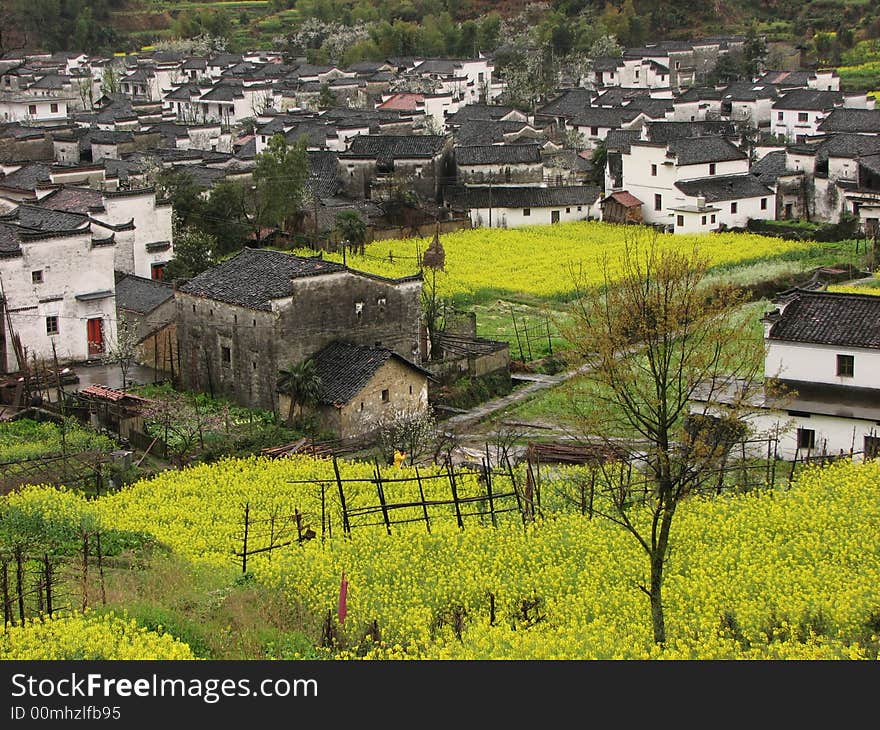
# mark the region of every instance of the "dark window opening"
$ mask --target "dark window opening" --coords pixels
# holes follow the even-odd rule
[[[815,429],[797,428],[797,444],[799,449],[811,449],[815,448]]]
[[[390,400],[390,394],[389,389],[383,389],[381,393],[381,398],[383,402],[389,402]]]
[[[682,215],[678,215],[677,218],[677,224],[680,228],[684,226],[684,218]]]
[[[658,211],[662,210],[662,195],[658,194],[654,194],[654,211]]]
[[[839,354],[836,356],[837,364],[837,376],[853,377],[854,373],[854,356]]]
[[[37,284],[43,283],[43,270],[32,271],[32,283]]]
[[[530,216],[531,212],[530,208],[524,208],[523,211],[523,216]]]
[[[730,212],[733,214],[737,213],[737,210],[738,206],[737,202],[732,202],[730,208]]]
[[[709,175],[715,175],[716,173],[716,163],[709,163]]]
[[[224,365],[229,365],[231,362],[231,348],[226,346],[221,346],[221,360]]]
[[[58,316],[53,315],[46,317],[46,329],[47,335],[55,335],[59,333],[59,320]]]
[[[760,205],[760,209],[763,210],[767,210],[767,199],[765,198],[761,198]]]

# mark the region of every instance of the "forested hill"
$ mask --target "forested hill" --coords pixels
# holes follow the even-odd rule
[[[805,42],[817,34],[830,33],[839,53],[861,40],[880,37],[880,5],[874,0],[715,0],[702,3],[685,3],[666,0],[558,0],[530,3],[520,0],[239,0],[204,2],[190,0],[3,0],[0,6],[0,50],[5,52],[23,47],[50,50],[84,49],[90,52],[135,50],[162,40],[208,36],[225,39],[227,48],[232,51],[294,39],[308,51],[320,50],[321,28],[347,26],[350,30],[342,35],[348,59],[314,59],[341,61],[387,54],[442,55],[494,50],[520,25],[528,27],[536,37],[563,55],[571,51],[588,52],[597,38],[612,35],[622,46],[636,46],[657,38],[680,39],[745,32],[751,27],[772,41]]]

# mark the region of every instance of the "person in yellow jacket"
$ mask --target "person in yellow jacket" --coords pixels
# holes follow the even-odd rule
[[[398,468],[402,468],[407,457],[406,453],[396,449],[394,455],[394,465]]]

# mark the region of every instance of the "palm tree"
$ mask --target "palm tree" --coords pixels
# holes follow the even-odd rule
[[[281,393],[290,397],[290,406],[286,421],[287,425],[291,425],[294,419],[295,409],[298,404],[301,416],[303,407],[315,405],[320,397],[321,387],[321,379],[316,370],[315,362],[310,359],[295,364],[287,371],[282,371],[282,375],[277,382],[277,390]]]

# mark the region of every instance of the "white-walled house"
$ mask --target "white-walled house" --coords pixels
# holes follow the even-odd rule
[[[622,186],[637,198],[643,201],[643,218],[646,223],[666,225],[673,224],[671,206],[687,205],[687,194],[675,186],[679,182],[717,176],[743,175],[749,172],[749,160],[745,153],[724,137],[708,136],[673,140],[665,144],[642,141],[631,142],[628,152],[622,154]]]
[[[816,91],[809,89],[795,89],[788,92],[773,104],[772,132],[792,142],[803,142],[821,133],[820,128],[824,120],[836,109],[853,109],[868,110],[873,109],[873,100],[869,100],[865,94],[847,94],[836,91]]]
[[[40,202],[40,206],[47,209],[87,215],[99,236],[113,236],[115,240],[114,269],[145,278],[162,279],[165,265],[173,256],[172,219],[171,203],[159,201],[153,188],[113,191],[101,191],[78,187],[63,187],[45,196]]]
[[[775,379],[775,386],[758,393],[751,404],[754,409],[745,419],[756,434],[779,436],[777,454],[786,461],[824,454],[834,456],[852,451],[855,459],[880,457],[880,297],[800,289],[794,289],[780,295],[775,302],[777,308],[765,315],[765,379]],[[696,398],[691,410],[706,405]]]
[[[670,209],[674,217],[673,222],[674,233],[699,233],[717,230],[721,227],[731,228],[735,227],[744,228],[750,219],[774,220],[776,216],[775,194],[751,173],[679,181],[674,185],[681,195],[674,197]]]
[[[776,301],[777,309],[765,316],[765,337],[766,341],[765,376],[777,378],[794,393],[783,414],[777,413],[766,417],[794,420],[793,426],[783,439],[783,454],[788,458],[807,452],[837,454],[841,451],[863,451],[871,455],[880,455],[880,296],[795,290],[785,294]]]
[[[68,117],[68,105],[71,100],[65,97],[55,96],[50,97],[17,94],[0,96],[0,123],[21,121],[38,122],[63,122]]]
[[[527,186],[470,187],[462,189],[451,195],[447,203],[453,208],[468,212],[473,227],[509,228],[600,218],[599,200],[601,191],[598,187],[572,185],[568,186],[545,187]]]
[[[51,360],[53,341],[59,360],[74,362],[102,357],[115,340],[114,243],[112,238],[96,240],[90,226],[72,230],[32,231],[0,221],[0,268],[5,296],[0,308],[5,310],[0,320],[0,372],[16,372],[21,368],[15,357],[9,330],[9,322],[30,355]]]

